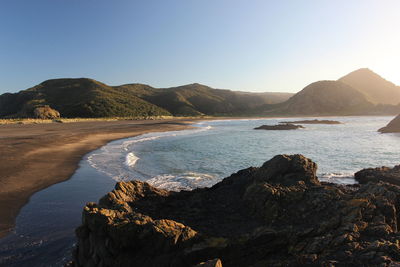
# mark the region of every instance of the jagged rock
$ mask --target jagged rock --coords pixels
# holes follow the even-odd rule
[[[393,133],[400,132],[400,115],[399,115],[396,117],[391,121],[390,121],[388,125],[384,127],[379,129],[378,131],[382,133]]]
[[[195,267],[222,267],[222,263],[220,259],[212,259],[214,260],[210,260],[206,262],[203,262],[199,264],[195,265]]]
[[[263,130],[293,130],[301,128],[305,128],[304,127],[300,125],[296,125],[288,123],[282,123],[284,124],[272,125],[264,125],[254,128],[256,130],[262,129]]]
[[[224,266],[395,266],[400,265],[400,253],[397,212],[400,208],[400,187],[385,183],[370,183],[362,185],[345,186],[319,182],[316,176],[317,164],[301,155],[278,155],[258,168],[253,167],[239,171],[210,188],[197,189],[192,191],[171,192],[155,188],[142,181],[118,182],[115,188],[97,203],[88,203],[84,209],[82,225],[76,231],[78,240],[73,266],[191,266],[214,259],[220,259]]]
[[[284,123],[297,124],[295,123],[304,124],[341,124],[341,122],[332,120],[321,120],[315,119],[313,120],[303,120],[295,121],[281,122],[279,123]]]
[[[368,183],[369,182],[380,182],[380,181],[393,184],[398,185],[400,186],[400,165],[398,165],[393,168],[385,167],[372,168],[364,169],[356,173],[355,174],[355,178],[359,183],[364,184]]]
[[[55,119],[60,118],[60,113],[56,110],[47,105],[44,106],[38,107],[36,107],[33,111],[34,115],[36,118],[43,119]]]

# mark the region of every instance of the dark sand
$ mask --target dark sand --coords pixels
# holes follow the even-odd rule
[[[69,179],[77,168],[80,161],[85,154],[98,148],[113,140],[135,136],[149,132],[180,130],[189,128],[192,121],[180,119],[165,120],[116,121],[101,121],[66,123],[32,124],[20,124],[0,125],[0,237],[5,236],[13,227],[17,216],[20,210],[34,193],[52,185]]]

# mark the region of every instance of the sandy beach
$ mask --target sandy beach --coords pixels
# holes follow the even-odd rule
[[[96,149],[113,140],[135,136],[149,132],[155,132],[188,129],[192,121],[181,119],[172,119],[170,120],[102,121],[65,123],[33,124],[20,124],[0,125],[0,237],[5,236],[13,227],[17,216],[20,210],[34,193],[52,185],[69,179],[77,168],[80,161],[85,154]]]

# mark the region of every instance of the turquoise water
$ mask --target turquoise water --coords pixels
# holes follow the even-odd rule
[[[212,185],[236,171],[251,166],[259,166],[267,160],[278,154],[302,154],[314,160],[318,165],[318,175],[321,180],[342,183],[354,183],[353,173],[363,168],[378,166],[393,166],[400,163],[400,134],[381,134],[376,131],[387,124],[393,117],[337,117],[328,119],[341,121],[343,124],[336,125],[305,125],[305,129],[282,131],[253,130],[253,128],[265,124],[276,124],[282,121],[289,121],[294,119],[233,120],[213,121],[203,122],[196,125],[197,130],[146,135],[136,138],[115,142],[92,154],[90,160],[91,165],[117,181],[136,179],[145,180],[156,186],[172,190],[188,189]]]
[[[386,165],[391,167],[400,163],[400,134],[379,134],[376,130],[386,125],[393,117],[338,117],[329,119],[344,122],[339,125],[303,125],[307,128],[290,131],[276,131],[254,130],[252,128],[265,124],[275,124],[281,121],[288,121],[294,119],[231,120],[203,122],[195,125],[195,129],[176,132],[154,133],[111,142],[105,146],[85,156],[73,177],[68,181],[54,185],[34,195],[18,216],[16,227],[11,234],[0,240],[0,266],[62,266],[70,257],[75,240],[74,229],[80,224],[82,208],[86,202],[96,201],[107,192],[113,189],[115,181],[135,179],[145,180],[156,186],[173,190],[188,189],[212,185],[234,172],[250,166],[259,166],[264,162],[277,154],[287,154],[300,153],[314,160],[319,165],[318,174],[320,179],[340,183],[354,183],[353,173],[363,168]]]

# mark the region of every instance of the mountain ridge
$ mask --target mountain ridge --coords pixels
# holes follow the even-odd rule
[[[30,88],[14,93],[7,93],[0,95],[0,117],[33,117],[33,108],[47,105],[60,112],[62,117],[116,117],[179,116],[271,116],[275,115],[284,116],[299,116],[303,115],[312,116],[337,115],[390,115],[400,113],[400,104],[389,104],[383,97],[386,93],[391,99],[391,103],[397,103],[397,90],[400,98],[400,87],[384,79],[369,69],[363,68],[352,72],[335,81],[323,80],[309,84],[296,94],[279,92],[254,92],[234,91],[227,89],[216,89],[199,83],[195,83],[166,88],[156,88],[146,84],[134,83],[112,86],[90,78],[72,78],[50,79]]]

